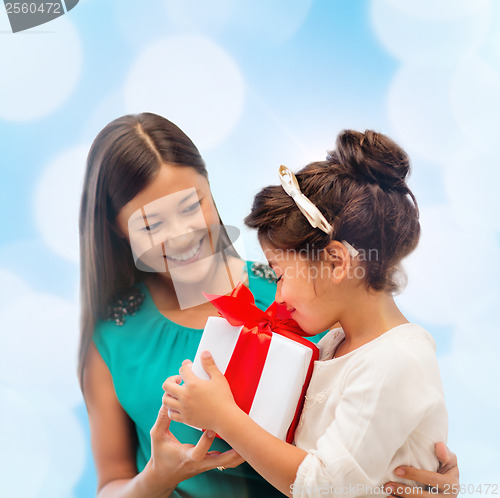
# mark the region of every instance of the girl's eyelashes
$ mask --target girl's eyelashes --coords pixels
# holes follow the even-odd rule
[[[283,275],[284,274],[280,275],[281,276],[277,277],[276,282],[277,283],[282,279]]]

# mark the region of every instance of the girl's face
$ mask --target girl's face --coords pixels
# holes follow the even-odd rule
[[[211,194],[207,179],[192,168],[167,164],[162,166],[152,182],[120,210],[116,220],[120,232],[128,237],[136,264],[139,269],[166,274],[179,283],[193,283],[202,281],[209,273],[220,233],[219,218]]]
[[[331,328],[338,320],[339,298],[339,291],[337,287],[332,281],[332,266],[325,261],[319,261],[311,262],[306,259],[306,255],[299,252],[276,249],[262,243],[262,248],[269,263],[278,277],[277,290],[275,300],[279,303],[285,304],[291,313],[292,317],[308,335],[315,335]]]

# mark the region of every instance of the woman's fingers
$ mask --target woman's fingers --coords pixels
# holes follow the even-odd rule
[[[397,467],[396,474],[402,478],[412,480],[424,485],[427,485],[432,487],[436,487],[442,492],[445,487],[449,488],[449,493],[453,494],[451,488],[454,483],[458,484],[458,480],[454,480],[450,481],[450,477],[445,474],[440,474],[435,472],[418,469],[406,466]]]
[[[215,468],[220,466],[227,468],[232,468],[236,467],[245,461],[234,449],[224,452],[217,455],[208,454],[206,460],[211,463],[209,468]]]
[[[435,452],[440,462],[440,467],[437,471],[441,474],[445,474],[452,479],[455,479],[458,484],[459,478],[459,471],[458,467],[457,458],[455,454],[449,450],[449,448],[442,442],[438,442],[435,446]]]
[[[168,408],[162,405],[159,411],[156,422],[153,426],[150,431],[151,438],[159,437],[166,433],[169,429],[170,422],[171,420],[168,413]]]
[[[207,430],[202,435],[195,446],[191,449],[191,455],[192,459],[196,461],[200,461],[204,459],[212,444],[215,434],[213,431]]]

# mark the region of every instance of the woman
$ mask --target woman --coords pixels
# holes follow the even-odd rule
[[[232,247],[212,199],[204,162],[191,140],[174,124],[154,114],[145,113],[135,116],[124,116],[108,124],[97,136],[89,152],[80,214],[82,316],[79,373],[89,416],[92,446],[98,477],[98,497],[205,496],[209,497],[278,496],[278,492],[264,481],[223,442],[181,424],[171,423],[161,406],[163,380],[176,373],[184,357],[194,357],[206,319],[217,314],[211,304],[200,300],[201,291],[231,287],[242,279],[252,290],[258,306],[265,309],[273,300],[276,287],[273,272],[267,267],[242,261]],[[422,475],[425,482],[441,479],[453,484],[457,478],[452,456],[448,476]],[[162,230],[171,233],[165,239]]]

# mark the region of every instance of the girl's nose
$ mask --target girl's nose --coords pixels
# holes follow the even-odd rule
[[[278,283],[275,297],[275,301],[279,304],[283,304],[285,303],[282,297],[280,287],[281,287],[279,283]]]

